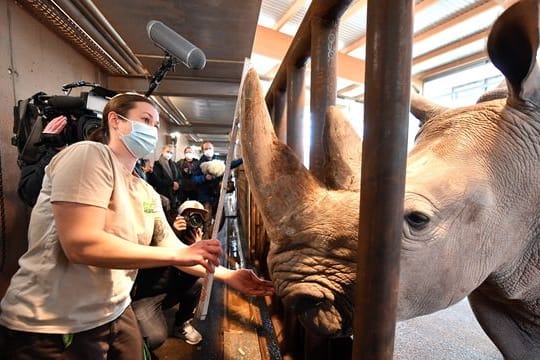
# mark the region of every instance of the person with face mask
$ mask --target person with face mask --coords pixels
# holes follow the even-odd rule
[[[166,197],[169,201],[171,211],[177,208],[179,204],[180,186],[181,179],[180,177],[180,173],[175,162],[172,160],[174,152],[174,145],[165,145],[162,149],[159,159],[155,161],[152,175],[149,179],[150,184],[153,186],[158,193]],[[172,220],[177,215],[174,212],[168,215]]]
[[[193,178],[194,173],[198,167],[199,159],[195,158],[193,150],[190,145],[184,148],[184,158],[180,159],[177,163],[178,168],[180,173],[181,181],[181,190],[179,196],[179,202],[180,204],[188,200],[197,200],[198,198],[197,188]]]
[[[204,234],[204,238],[209,238],[212,232],[213,222],[217,209],[220,192],[222,176],[216,176],[209,174],[205,174],[202,170],[201,165],[207,162],[218,159],[214,152],[214,148],[212,143],[206,140],[201,146],[201,150],[203,154],[200,159],[197,167],[192,178],[197,185],[197,200],[204,205],[204,207],[207,211],[205,217]],[[231,170],[239,166],[243,163],[243,159],[236,159],[231,162]]]
[[[211,264],[217,265],[221,250],[218,240],[199,241],[189,246],[182,243],[175,235],[168,223],[161,207],[159,196],[150,185],[132,173],[137,159],[152,154],[158,140],[159,114],[151,100],[139,94],[120,94],[110,99],[103,112],[103,122],[95,137],[103,142],[83,141],[71,145],[58,153],[46,167],[42,188],[32,212],[28,232],[28,249],[19,260],[19,269],[13,276],[0,305],[0,335],[3,343],[2,358],[9,359],[71,358],[76,359],[141,359],[143,355],[143,342],[131,305],[130,293],[138,269],[173,265],[190,274],[201,277],[208,271],[214,271],[215,279],[220,280],[246,294],[263,295],[272,293],[272,284],[257,277],[251,270],[243,269],[234,271],[218,266],[213,270]]]

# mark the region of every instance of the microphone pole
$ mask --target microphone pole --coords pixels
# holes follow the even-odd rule
[[[174,69],[178,61],[175,57],[170,55],[169,53],[165,53],[165,56],[161,65],[159,69],[155,73],[151,81],[148,89],[144,97],[149,97],[152,93],[158,86],[160,82],[169,71]]]

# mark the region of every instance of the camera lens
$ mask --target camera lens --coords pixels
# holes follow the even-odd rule
[[[191,213],[186,217],[186,221],[188,226],[194,228],[202,228],[204,224],[204,219],[202,215],[198,213]]]
[[[78,121],[77,128],[78,140],[84,140],[88,139],[89,135],[101,126],[101,119],[97,117],[84,115]]]

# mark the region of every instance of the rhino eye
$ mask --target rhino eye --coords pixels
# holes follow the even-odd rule
[[[407,221],[408,225],[417,230],[422,230],[429,222],[429,217],[423,213],[415,211],[414,211],[405,215],[405,220]]]

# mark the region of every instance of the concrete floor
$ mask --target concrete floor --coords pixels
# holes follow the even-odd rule
[[[398,323],[396,330],[394,360],[502,360],[503,356],[483,331],[474,316],[466,299],[451,307],[433,314]]]

